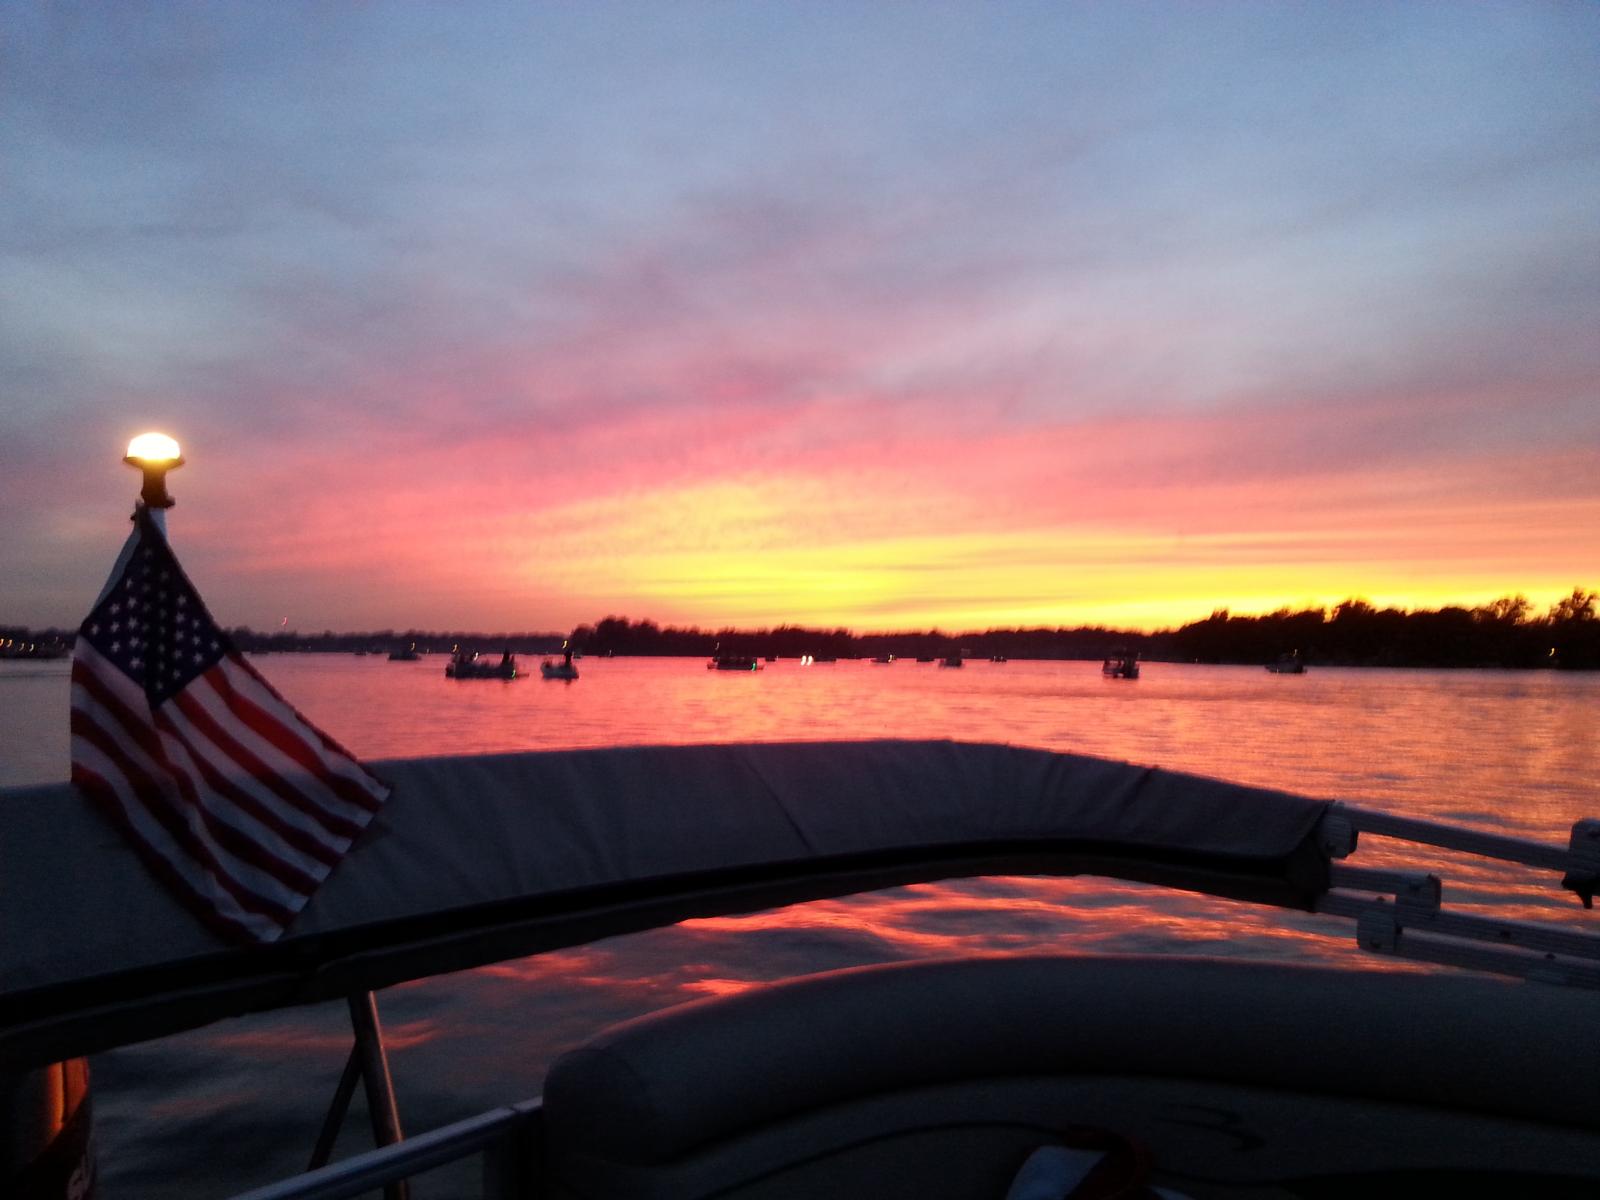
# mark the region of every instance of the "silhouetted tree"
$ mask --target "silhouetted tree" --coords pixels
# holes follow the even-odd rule
[[[1552,607],[1546,619],[1556,666],[1565,669],[1594,669],[1600,666],[1600,615],[1596,612],[1600,603],[1600,594],[1576,586],[1572,593]]]

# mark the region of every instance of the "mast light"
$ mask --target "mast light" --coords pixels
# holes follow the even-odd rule
[[[147,432],[133,438],[129,443],[124,462],[143,471],[142,502],[150,509],[167,509],[175,503],[165,489],[165,473],[184,464],[179,445],[172,437],[158,432]]]

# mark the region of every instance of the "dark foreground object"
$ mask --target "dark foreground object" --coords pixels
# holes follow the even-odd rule
[[[676,1198],[713,1195],[768,1200],[837,1195],[887,1198],[1002,1197],[1025,1157],[1078,1127],[1112,1130],[1143,1145],[1154,1155],[1154,1183],[1197,1197],[1424,1194],[1597,1195],[1600,1190],[1600,1112],[1574,1098],[1593,1095],[1600,1072],[1600,1041],[1562,1038],[1592,1018],[1594,997],[1575,990],[1463,977],[1332,970],[1207,959],[1022,957],[900,964],[827,973],[682,1006],[617,1026],[557,1061],[547,1080],[543,1125],[533,1133],[552,1197]]]

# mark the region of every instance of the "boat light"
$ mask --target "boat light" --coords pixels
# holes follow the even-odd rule
[[[170,436],[157,432],[150,432],[136,436],[130,441],[127,451],[127,457],[140,463],[151,462],[163,462],[173,466],[182,461],[179,444]]]
[[[129,443],[124,462],[142,470],[144,478],[141,498],[148,509],[164,509],[172,507],[174,502],[165,489],[165,473],[184,464],[179,445],[172,437],[158,432],[149,432],[134,437]]]

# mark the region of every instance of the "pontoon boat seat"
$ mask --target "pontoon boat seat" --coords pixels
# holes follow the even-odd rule
[[[1152,1182],[1192,1196],[1600,1195],[1600,1037],[1566,1045],[1549,1032],[1585,1027],[1595,1012],[1593,995],[1537,984],[1393,971],[1350,971],[1193,958],[1014,957],[899,964],[826,973],[689,1004],[617,1026],[558,1060],[547,1079],[541,1153],[553,1197],[592,1199],[717,1197],[757,1200],[868,1196],[876,1200],[1001,1199],[1026,1156],[1074,1125],[1110,1129],[1148,1146],[1157,1168]]]

